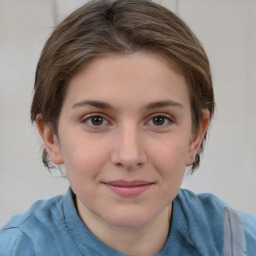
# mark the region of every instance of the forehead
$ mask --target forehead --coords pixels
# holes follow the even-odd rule
[[[84,65],[81,69],[70,81],[64,103],[73,104],[84,99],[105,101],[118,104],[139,105],[147,104],[151,102],[162,100],[172,100],[181,101],[184,105],[189,105],[189,99],[186,81],[181,71],[173,62],[169,61],[157,54],[140,52],[129,54],[112,54],[96,57]]]

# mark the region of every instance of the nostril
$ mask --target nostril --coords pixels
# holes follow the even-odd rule
[[[127,125],[117,133],[118,137],[115,138],[115,142],[111,151],[110,160],[115,166],[130,169],[141,167],[145,162],[147,157],[146,156],[145,148],[144,148],[143,144],[139,138],[138,135],[139,137],[138,131],[133,129],[128,125]]]
[[[123,165],[120,163],[116,163],[117,168],[118,167],[122,167]]]
[[[132,161],[134,162],[124,161],[120,162],[120,161],[118,162],[114,162],[115,166],[122,168],[131,169],[139,168],[139,167],[143,166],[143,162],[138,162]]]

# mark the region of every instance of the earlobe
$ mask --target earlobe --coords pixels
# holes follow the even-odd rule
[[[203,116],[201,124],[199,130],[195,133],[192,134],[190,143],[189,148],[188,154],[186,162],[186,165],[189,166],[193,164],[195,160],[196,156],[207,130],[210,120],[210,114],[208,110],[203,110],[202,116]]]
[[[43,141],[48,154],[50,159],[54,164],[59,165],[63,164],[63,160],[61,154],[59,142],[57,135],[55,134],[50,126],[44,122],[43,118],[41,114],[38,114],[36,117],[36,122],[37,128],[41,137]]]

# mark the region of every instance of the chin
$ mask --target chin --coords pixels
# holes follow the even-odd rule
[[[131,228],[136,228],[141,227],[147,224],[153,217],[151,214],[149,217],[149,215],[140,211],[136,212],[128,209],[124,212],[116,212],[108,218],[107,218],[109,223],[114,226],[118,227]]]

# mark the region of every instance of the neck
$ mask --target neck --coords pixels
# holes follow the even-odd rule
[[[109,224],[105,222],[97,216],[93,215],[83,206],[82,207],[81,202],[77,201],[77,207],[79,215],[82,220],[94,235],[103,242],[113,248],[123,253],[130,254],[128,255],[145,256],[154,255],[160,251],[163,247],[167,239],[169,231],[171,215],[172,206],[171,205],[167,207],[163,210],[156,216],[145,224],[141,226],[137,227],[122,227]]]

